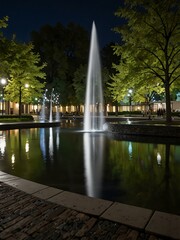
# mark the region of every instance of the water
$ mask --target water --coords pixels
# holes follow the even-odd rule
[[[84,120],[84,129],[86,132],[95,131],[103,131],[104,119],[104,115],[103,110],[104,106],[103,99],[102,86],[101,67],[99,50],[97,34],[95,24],[93,21],[91,36],[91,40],[89,57],[88,70],[87,76],[86,93],[85,105]]]
[[[169,142],[165,144],[159,143],[147,143],[143,142],[118,140],[102,132],[84,133],[82,128],[83,124],[75,121],[67,122],[61,123],[61,128],[41,128],[0,131],[0,170],[27,179],[44,184],[66,190],[86,195],[138,206],[178,214],[180,213],[180,145]]]
[[[52,110],[53,98],[54,87],[51,92],[50,101],[50,109],[49,118],[49,122],[52,122],[53,120],[52,114],[53,108]]]

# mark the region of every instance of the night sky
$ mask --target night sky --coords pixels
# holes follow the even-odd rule
[[[95,21],[97,29],[99,39],[99,43],[101,48],[110,42],[119,42],[119,34],[115,33],[111,29],[119,25],[120,19],[114,16],[114,12],[118,9],[122,1],[114,0],[92,0],[88,1],[84,0],[1,0],[0,7],[0,20],[5,16],[9,16],[9,25],[7,30],[3,30],[5,36],[9,38],[15,33],[18,41],[24,42],[28,42],[30,39],[30,34],[32,30],[38,31],[42,25],[48,24],[54,26],[58,21],[65,26],[70,22],[73,22],[82,26],[89,32],[91,31],[92,22]]]

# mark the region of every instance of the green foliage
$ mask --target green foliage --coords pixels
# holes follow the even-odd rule
[[[15,102],[19,102],[19,115],[21,115],[21,102],[28,103],[32,103],[35,97],[41,97],[43,88],[44,88],[45,84],[40,82],[40,78],[43,82],[46,76],[43,70],[46,65],[44,63],[40,65],[40,58],[39,54],[35,54],[33,50],[33,44],[22,44],[18,43],[13,39],[10,41],[3,37],[1,33],[0,42],[0,50],[1,54],[0,57],[0,77],[4,77],[8,80],[8,84],[5,87],[5,99],[11,101]],[[0,27],[6,27],[7,23],[8,17],[6,17],[0,21]]]
[[[112,68],[112,62],[118,64],[121,58],[113,53],[113,49],[114,43],[111,43],[107,45],[101,50],[102,69],[102,71],[103,86],[104,92],[104,100],[105,104],[110,103],[114,102],[113,101],[111,92],[109,88],[109,84],[113,83],[112,82],[111,76],[116,73],[116,72],[115,68]]]
[[[6,28],[8,25],[7,21],[8,23],[8,16],[6,16],[2,19],[0,19],[0,30],[2,28]]]
[[[81,27],[73,23],[70,23],[65,27],[58,22],[55,26],[51,26],[47,25],[42,27],[39,32],[32,32],[32,41],[35,46],[35,51],[39,53],[43,61],[47,62],[47,66],[45,70],[47,75],[47,88],[54,88],[56,93],[60,95],[60,104],[65,105],[75,104],[79,102],[81,97],[76,96],[74,87],[73,83],[74,75],[78,68],[86,63],[88,59],[89,41],[89,37],[87,32]]]
[[[115,31],[121,35],[122,41],[122,45],[118,45],[114,46],[114,53],[122,58],[120,64],[114,64],[113,66],[117,72],[112,77],[113,82],[110,86],[114,99],[122,100],[126,94],[129,88],[133,88],[134,92],[147,95],[146,92],[148,85],[148,92],[156,91],[159,93],[164,91],[166,95],[167,122],[171,120],[170,91],[179,81],[180,75],[180,43],[179,45],[180,34],[179,30],[180,26],[180,18],[179,5],[177,0],[169,0],[155,1],[155,0],[148,2],[144,0],[125,0],[123,7],[118,9],[116,15],[124,20],[124,24],[116,28]]]
[[[29,115],[24,115],[26,114],[22,115],[20,118],[19,115],[1,115],[0,118],[0,122],[12,122],[27,121],[34,121],[34,120],[33,116]]]
[[[80,66],[77,70],[74,75],[73,84],[75,91],[78,103],[81,104],[83,104],[85,99],[85,95],[86,81],[87,69],[87,65],[80,65]]]
[[[5,99],[10,101],[19,102],[21,105],[21,102],[26,103],[31,103],[35,97],[41,97],[43,89],[45,84],[40,82],[39,79],[44,79],[46,74],[42,71],[46,64],[40,65],[39,64],[40,59],[39,55],[34,53],[32,44],[20,44],[12,41],[7,43],[8,48],[6,48],[5,61],[7,62],[6,75],[8,78],[8,84],[5,88]]]

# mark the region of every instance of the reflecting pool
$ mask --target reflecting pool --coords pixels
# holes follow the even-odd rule
[[[20,129],[0,131],[0,170],[20,177],[44,184],[66,190],[83,194],[94,197],[106,199],[134,205],[162,211],[180,214],[180,144],[170,143],[149,143],[125,140],[118,140],[105,133],[85,133],[73,123],[66,122],[59,127],[47,128],[42,128]]]

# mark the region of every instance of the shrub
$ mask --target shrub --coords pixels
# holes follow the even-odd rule
[[[34,119],[32,115],[29,115],[25,114],[20,117],[19,115],[0,115],[0,122],[11,122],[26,121],[34,121]]]

